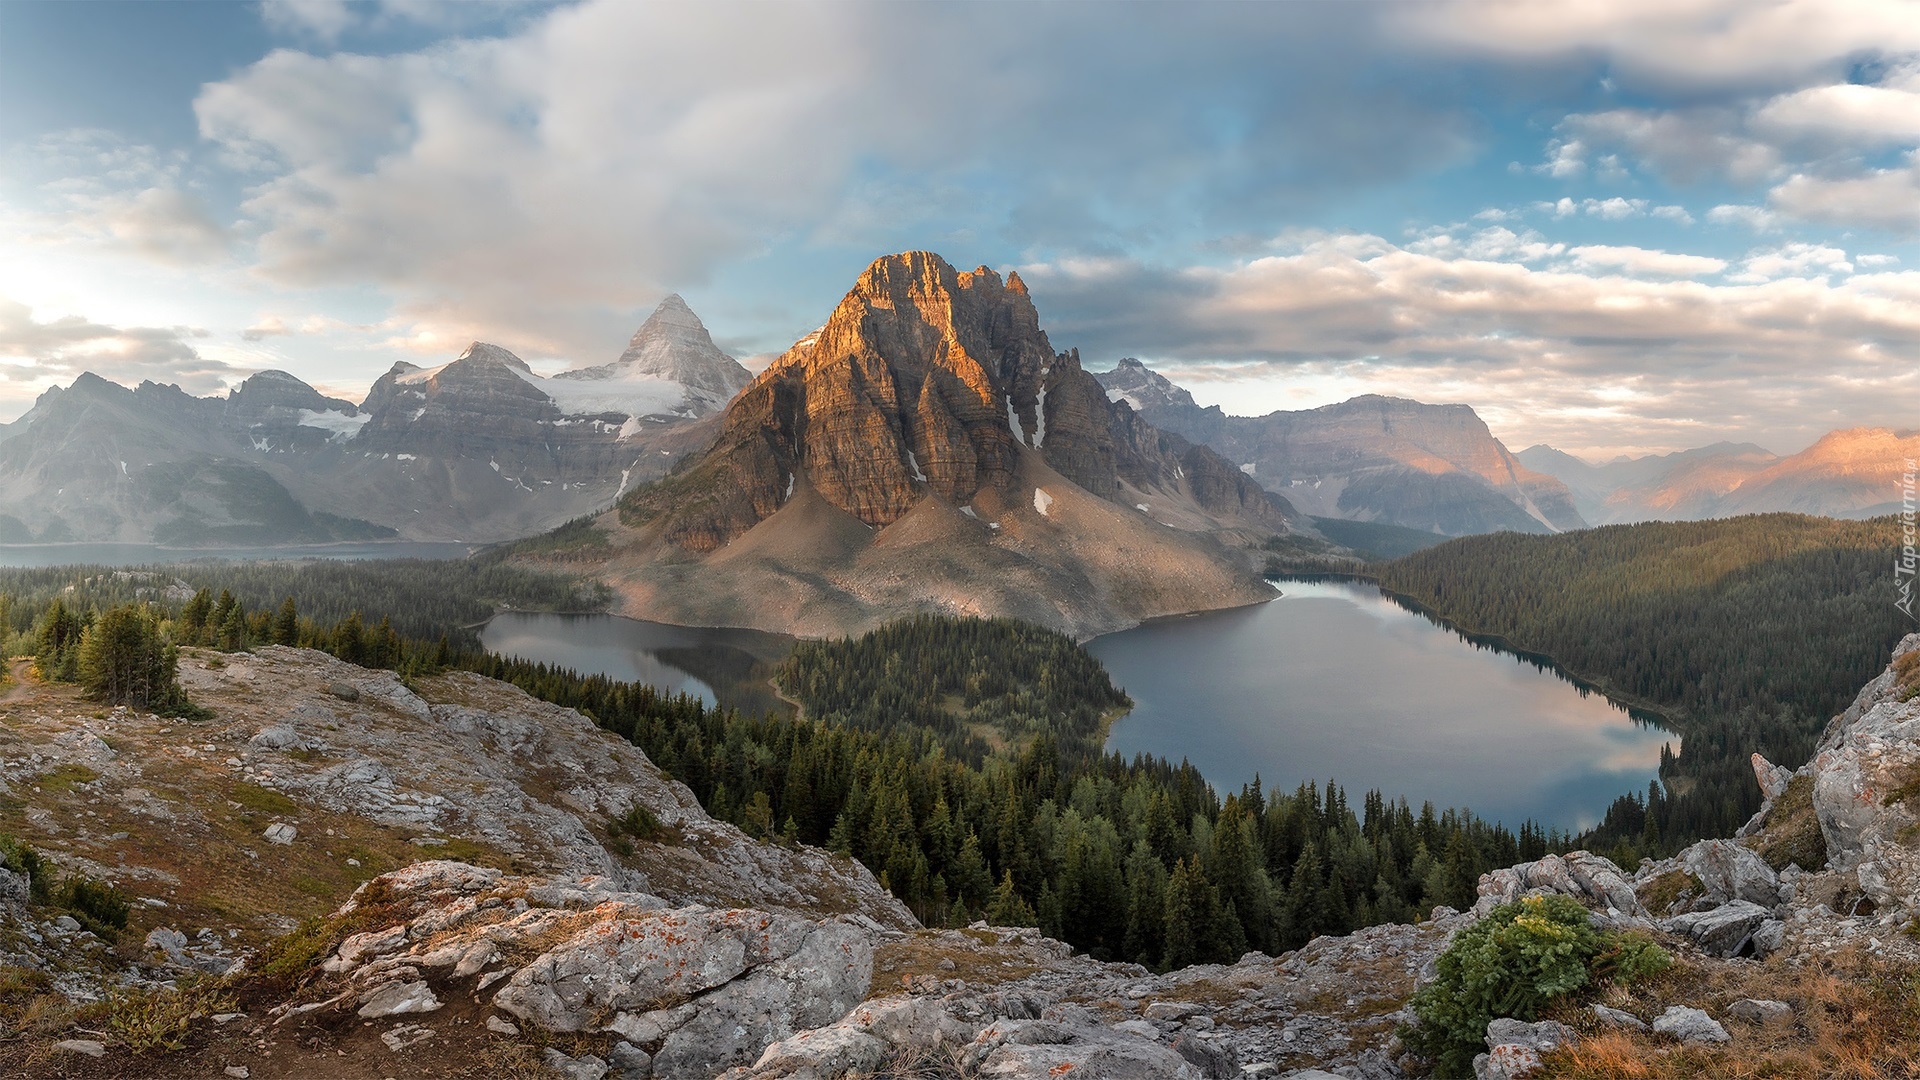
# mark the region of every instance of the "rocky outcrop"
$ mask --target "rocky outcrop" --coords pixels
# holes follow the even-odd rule
[[[1920,634],[1908,635],[1894,651],[1894,664],[1864,687],[1853,703],[1825,729],[1810,767],[1813,778],[1813,802],[1832,869],[1855,874],[1862,892],[1881,908],[1896,911],[1920,911],[1920,856],[1910,839],[1920,830]]]
[[[1441,405],[1370,395],[1312,410],[1276,412],[1258,417],[1228,416],[1217,406],[1201,408],[1187,391],[1131,358],[1096,376],[1114,402],[1126,404],[1155,426],[1212,448],[1265,487],[1309,514],[1383,522],[1452,535],[1502,530],[1541,532],[1585,527],[1565,484],[1524,466],[1490,432],[1468,405]]]

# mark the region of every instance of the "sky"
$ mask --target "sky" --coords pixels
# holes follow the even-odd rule
[[[607,363],[666,292],[682,293],[725,348],[756,368],[820,324],[866,263],[887,252],[929,248],[958,266],[1020,271],[1056,349],[1076,348],[1092,371],[1134,355],[1235,415],[1315,406],[1369,392],[1472,405],[1511,448],[1544,442],[1596,460],[1733,440],[1793,453],[1834,427],[1920,425],[1920,0],[1557,0],[1246,4],[561,3],[50,3],[0,2],[0,420],[83,371],[219,394],[257,370],[279,368],[354,401],[393,363],[443,364],[476,338],[509,347],[542,371]]]

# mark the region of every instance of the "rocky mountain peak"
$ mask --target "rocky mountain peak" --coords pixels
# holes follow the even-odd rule
[[[1135,411],[1169,408],[1186,410],[1199,408],[1189,392],[1135,358],[1120,359],[1111,371],[1095,374],[1112,401],[1125,400]]]
[[[678,294],[668,294],[631,338],[627,347],[615,363],[559,373],[554,379],[576,381],[674,384],[685,393],[677,408],[686,415],[702,416],[719,410],[753,379],[750,373],[732,357],[719,349],[701,320]]]
[[[507,349],[489,343],[474,341],[457,357],[455,362],[472,361],[493,364],[501,364],[525,372],[532,371],[526,362]]]

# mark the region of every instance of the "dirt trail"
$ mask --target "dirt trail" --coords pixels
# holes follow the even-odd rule
[[[31,659],[16,659],[7,662],[11,678],[0,692],[0,704],[8,703],[26,696],[31,690],[35,681],[31,673],[32,663]]]

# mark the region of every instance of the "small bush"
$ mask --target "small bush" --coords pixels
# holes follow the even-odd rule
[[[1402,1035],[1413,1050],[1435,1061],[1438,1075],[1470,1075],[1472,1058],[1484,1048],[1485,1025],[1498,1016],[1531,1021],[1553,1000],[1603,980],[1630,981],[1665,968],[1671,958],[1648,938],[1599,932],[1590,924],[1587,910],[1569,896],[1531,896],[1496,908],[1478,923],[1460,932],[1438,961],[1438,980],[1416,993],[1412,1005],[1420,1023]]]
[[[28,877],[30,889],[29,902],[44,904],[50,900],[50,883],[43,858],[35,849],[11,835],[0,835],[0,865],[13,872]]]
[[[617,841],[625,837],[643,841],[655,838],[664,828],[657,816],[643,804],[635,803],[624,814],[609,821],[607,828],[609,836]],[[628,851],[622,853],[629,853],[632,847],[628,844]]]
[[[218,1013],[231,1011],[236,1003],[219,980],[208,979],[184,985],[177,990],[110,987],[104,999],[92,1008],[90,1017],[138,1053],[179,1050],[185,1047],[193,1021]]]
[[[115,887],[89,878],[75,876],[64,879],[53,892],[52,902],[69,913],[86,929],[105,939],[113,939],[128,922],[131,906],[126,896]]]

